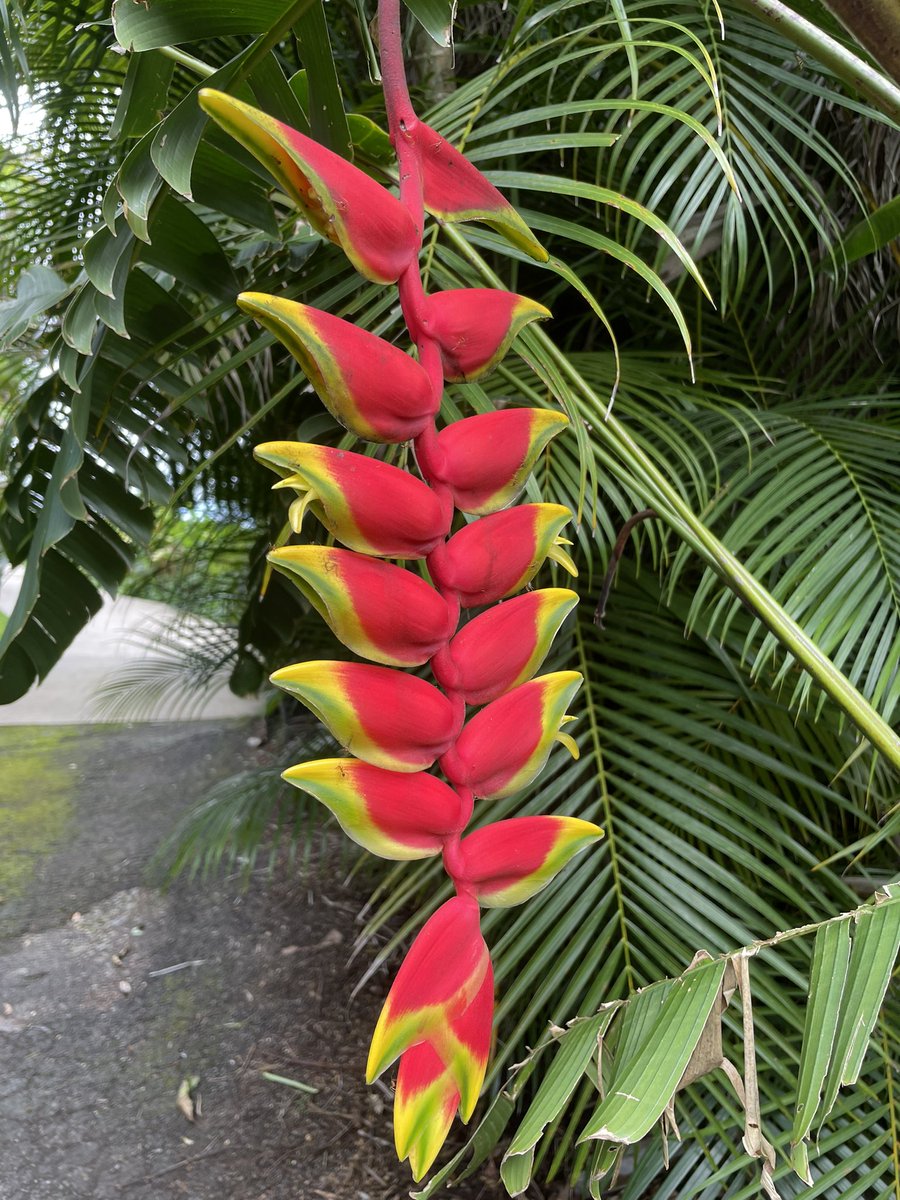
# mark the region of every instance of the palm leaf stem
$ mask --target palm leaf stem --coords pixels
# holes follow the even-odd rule
[[[864,735],[896,768],[900,769],[900,737],[788,613],[700,519],[618,419],[608,411],[605,403],[548,335],[538,328],[533,330],[532,337],[588,405],[590,412],[601,416],[595,427],[611,446],[622,465],[629,470],[627,480],[676,532],[712,566],[736,595],[743,599],[834,701],[841,707]],[[445,234],[494,288],[503,285],[474,247],[456,229],[448,226]]]
[[[217,68],[206,63],[192,55],[185,52],[175,46],[166,45],[158,48],[158,53],[191,71],[199,77],[207,78],[216,73]]]
[[[900,87],[814,23],[808,20],[779,0],[736,0],[739,5],[811,55],[851,88],[863,96],[894,122],[900,121]]]

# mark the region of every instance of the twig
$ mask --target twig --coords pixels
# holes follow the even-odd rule
[[[148,977],[158,977],[163,976],[188,968],[200,966],[205,964],[206,960],[201,960],[190,960],[175,964],[168,967],[148,972]]]
[[[654,509],[649,508],[640,511],[629,518],[622,527],[615,542],[601,590],[596,610],[593,618],[594,622],[601,630],[605,629],[604,622],[609,596],[619,562],[633,528],[642,521],[659,515]]]
[[[182,1160],[161,1169],[148,1176],[127,1182],[123,1186],[127,1188],[142,1186],[171,1173],[217,1155],[235,1150],[236,1146],[222,1146],[211,1148],[190,1158]]]

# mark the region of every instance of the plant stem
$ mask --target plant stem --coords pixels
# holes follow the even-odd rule
[[[900,121],[900,87],[815,24],[799,14],[779,0],[737,0],[740,6],[760,19],[832,71],[840,80],[858,92],[893,121]],[[868,8],[870,0],[866,0],[863,9]]]
[[[174,46],[166,45],[158,48],[158,52],[163,56],[185,67],[201,78],[208,78],[216,73],[216,68]]]
[[[420,152],[411,135],[418,121],[409,96],[402,46],[400,18],[400,0],[379,0],[378,10],[381,71],[390,138],[397,154],[400,200],[411,217],[418,236],[417,252],[398,281],[400,305],[411,338],[416,346],[420,365],[426,371],[437,408],[444,390],[443,367],[438,343],[430,332],[427,299],[419,267],[419,259],[424,227],[424,195]],[[460,848],[460,837],[472,816],[474,798],[471,789],[452,783],[460,801],[458,825],[443,843],[443,865],[459,897],[472,896],[471,884],[466,880],[464,861]],[[440,501],[450,529],[454,508],[451,491],[441,476],[442,458],[436,430],[432,424],[415,439],[416,461],[421,474]],[[459,595],[441,590],[451,624],[443,654],[456,628],[460,610]],[[453,706],[457,720],[457,738],[465,720],[466,706],[462,692],[445,686],[445,693]]]

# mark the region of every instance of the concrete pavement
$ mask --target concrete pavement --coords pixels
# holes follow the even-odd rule
[[[229,690],[225,679],[192,705],[176,706],[172,698],[114,713],[100,704],[100,691],[117,675],[156,656],[158,661],[168,658],[164,651],[147,650],[152,631],[174,623],[178,615],[168,604],[122,596],[106,601],[101,612],[79,633],[60,661],[40,685],[12,704],[0,705],[0,725],[56,725],[107,722],[112,719],[145,721],[230,719],[255,716],[261,712],[261,700],[236,697]],[[0,613],[10,614],[21,586],[22,572],[19,568],[0,574]],[[215,626],[195,619],[195,626],[209,635]]]

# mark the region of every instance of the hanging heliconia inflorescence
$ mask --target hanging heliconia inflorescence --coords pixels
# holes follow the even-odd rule
[[[407,91],[401,45],[399,0],[381,0],[378,17],[389,132],[399,161],[400,199],[353,165],[294,129],[220,92],[200,93],[204,110],[265,165],[315,229],[342,248],[356,269],[369,280],[399,287],[400,304],[418,358],[339,318],[281,297],[248,292],[237,303],[286,344],[337,421],[364,441],[394,444],[412,440],[421,479],[373,457],[315,444],[276,442],[257,447],[256,456],[282,476],[277,486],[294,492],[289,524],[298,533],[309,508],[342,548],[293,544],[271,551],[270,563],[295,583],[345,646],[373,664],[338,661],[302,662],[275,671],[271,680],[309,707],[352,756],[304,763],[286,770],[284,777],[328,806],[349,836],[374,854],[401,861],[440,854],[457,893],[428,919],[400,967],[374,1032],[367,1071],[370,1083],[398,1061],[394,1118],[396,1150],[419,1180],[440,1150],[455,1114],[470,1119],[482,1086],[490,1050],[494,996],[491,960],[480,930],[480,906],[515,906],[543,888],[572,856],[603,835],[594,824],[563,816],[526,817],[495,822],[465,836],[476,799],[500,799],[528,786],[542,769],[556,741],[578,756],[565,713],[583,679],[573,670],[535,676],[577,595],[559,587],[522,592],[548,557],[575,575],[561,532],[572,513],[555,503],[512,506],[544,446],[568,424],[564,415],[542,409],[506,408],[435,428],[445,381],[474,381],[496,365],[524,324],[550,315],[534,300],[498,290],[465,289],[425,295],[418,266],[426,210],[441,221],[482,220],[542,262],[547,255],[516,211],[461,154],[415,116]],[[387,559],[424,560],[431,580],[391,563]],[[429,663],[438,686],[400,670]],[[486,607],[458,631],[460,608]],[[450,534],[455,510],[478,518]],[[429,771],[436,763],[447,782]]]

